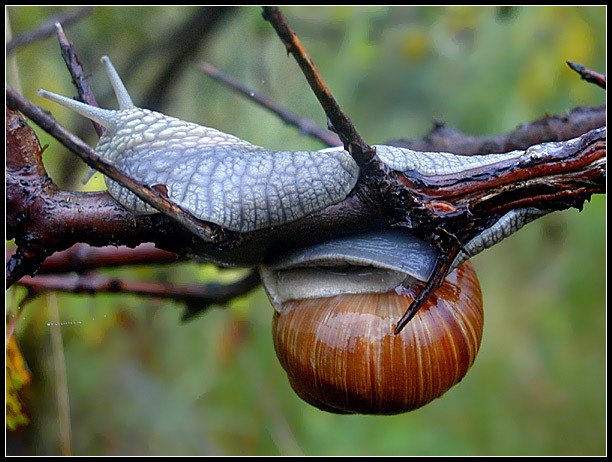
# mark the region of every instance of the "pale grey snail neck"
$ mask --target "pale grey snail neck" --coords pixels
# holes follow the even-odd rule
[[[463,247],[453,262],[452,268],[456,268],[473,256],[500,242],[520,229],[527,224],[551,212],[551,210],[543,210],[532,207],[515,209],[508,212],[488,228],[484,230]]]

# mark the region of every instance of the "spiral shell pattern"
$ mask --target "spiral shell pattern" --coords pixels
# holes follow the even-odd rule
[[[274,316],[273,328],[275,349],[292,387],[301,398],[320,409],[336,413],[397,414],[416,409],[439,397],[462,379],[473,363],[480,346],[483,328],[483,313],[480,287],[471,263],[467,262],[454,271],[399,335],[393,335],[394,326],[412,300],[412,296],[392,292],[381,294],[350,294],[321,299],[287,301]]]

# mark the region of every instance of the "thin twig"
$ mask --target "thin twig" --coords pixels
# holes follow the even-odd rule
[[[567,61],[568,66],[579,74],[581,78],[602,88],[606,90],[606,75],[597,72],[590,69],[579,63],[575,63],[571,61]]]
[[[37,40],[43,39],[52,35],[56,30],[56,23],[61,23],[65,25],[71,24],[76,22],[89,14],[93,11],[93,7],[89,6],[85,6],[56,16],[46,21],[42,24],[34,31],[17,35],[6,45],[6,53],[7,55],[13,52],[16,48],[27,45]]]
[[[72,274],[68,275],[39,275],[35,277],[25,276],[19,281],[19,285],[26,287],[33,296],[43,293],[57,291],[77,294],[116,293],[136,295],[174,300],[185,304],[186,308],[183,317],[185,319],[191,318],[201,313],[211,306],[216,305],[223,305],[235,298],[246,294],[259,286],[260,282],[259,273],[255,270],[250,270],[247,275],[234,282],[225,284],[217,283],[182,285],[132,281],[111,277]]]
[[[477,155],[503,153],[515,150],[525,150],[531,146],[550,141],[563,141],[578,137],[589,131],[606,125],[606,106],[588,107],[580,106],[561,114],[552,114],[533,121],[522,123],[510,132],[493,136],[471,136],[437,121],[430,132],[421,138],[409,140],[402,139],[390,140],[386,144],[424,152],[447,152],[464,155]]]
[[[71,75],[74,84],[78,92],[80,101],[92,106],[98,107],[96,99],[88,83],[86,74],[74,47],[65,34],[62,25],[58,22],[55,26],[62,56]],[[104,127],[96,122],[92,121],[96,133],[100,136],[104,133]]]
[[[510,132],[495,136],[470,136],[439,121],[435,121],[431,130],[423,137],[416,139],[397,139],[386,141],[387,145],[408,148],[415,151],[432,152],[447,152],[464,155],[476,155],[502,153],[514,150],[524,150],[531,146],[549,141],[562,141],[575,138],[593,129],[606,125],[606,106],[597,107],[577,107],[563,114],[546,116],[528,123],[522,123]],[[283,121],[300,129],[302,133],[315,137],[330,146],[337,146],[342,143],[335,134],[323,129],[310,119],[302,117],[278,104],[270,98],[255,91],[207,62],[198,62],[197,66],[210,77],[232,89],[276,115]]]
[[[211,64],[204,62],[199,62],[196,66],[210,77],[232,89],[268,110],[290,125],[297,127],[301,133],[311,136],[323,142],[328,146],[337,146],[341,144],[339,137],[333,133],[318,126],[315,122],[308,118],[299,116],[298,114],[283,107],[262,94],[253,90],[232,77],[225,74]]]
[[[452,262],[461,249],[461,245],[458,244],[449,251],[448,255],[438,257],[431,276],[423,288],[413,300],[404,314],[397,323],[394,329],[394,334],[398,335],[416,314],[425,303],[430,296],[443,284],[450,271]]]
[[[338,134],[346,149],[354,159],[362,172],[371,170],[370,161],[375,157],[375,150],[366,143],[359,134],[348,116],[344,113],[324,82],[312,59],[307,53],[296,35],[288,25],[279,8],[265,6],[263,10],[263,18],[270,22],[282,42],[285,46],[288,53],[292,55],[300,67],[304,75],[324,110],[327,116],[331,129]]]

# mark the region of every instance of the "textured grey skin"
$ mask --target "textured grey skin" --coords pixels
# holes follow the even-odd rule
[[[119,128],[108,130],[100,140],[96,151],[114,162],[117,167],[136,179],[148,185],[165,185],[169,198],[200,219],[218,224],[230,230],[246,232],[291,222],[343,200],[354,187],[359,173],[356,164],[346,151],[336,151],[323,153],[309,152],[269,151],[217,130],[186,122],[151,111],[138,108],[116,112]],[[118,184],[107,179],[108,192],[125,207],[137,213],[153,213],[157,211]]]
[[[453,263],[452,268],[456,268],[470,258],[490,247],[500,242],[504,239],[517,231],[525,225],[550,212],[534,208],[524,208],[522,209],[516,209],[509,212],[502,216],[498,221],[467,243],[462,251],[458,254]]]
[[[473,155],[467,156],[441,152],[419,152],[393,146],[377,145],[376,150],[378,155],[385,164],[394,170],[404,172],[414,171],[423,176],[427,176],[450,175],[493,164],[505,160],[518,158],[525,154],[525,151],[512,151],[507,153],[482,155]]]
[[[39,94],[74,110],[102,124],[106,129],[95,150],[97,154],[113,161],[117,167],[136,180],[150,186],[165,185],[169,198],[200,219],[214,223],[233,231],[248,232],[290,222],[344,200],[353,188],[359,175],[359,170],[349,153],[341,149],[321,152],[270,151],[214,129],[187,122],[149,110],[131,107],[115,111],[93,107],[40,89]],[[135,213],[150,214],[158,211],[112,180],[105,178],[109,193],[122,205]]]
[[[97,154],[112,160],[116,166],[138,181],[151,186],[164,186],[169,198],[199,219],[217,224],[234,231],[247,232],[291,222],[344,200],[358,181],[359,169],[348,152],[341,147],[314,152],[270,151],[214,129],[187,122],[155,112],[135,107],[126,89],[109,59],[102,57],[121,109],[115,111],[94,107],[42,90],[38,93],[103,125],[106,129],[96,148]],[[515,151],[503,154],[480,156],[464,156],[439,152],[418,152],[398,147],[375,145],[379,158],[392,169],[404,172],[414,171],[423,176],[451,175],[492,164],[500,161],[528,156],[541,155],[540,151]],[[519,222],[529,219],[531,212],[517,211],[506,216],[467,245],[467,250],[473,255],[499,241],[522,226]],[[135,213],[147,214],[158,212],[120,184],[106,178],[109,193],[120,203]]]

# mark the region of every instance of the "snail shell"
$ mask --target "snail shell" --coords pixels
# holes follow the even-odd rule
[[[429,267],[436,251],[415,254],[397,253],[403,247],[397,241],[405,238],[405,234],[386,233],[375,246],[383,253],[385,239],[389,240],[389,253],[375,261],[370,253],[368,267],[363,260],[357,266],[349,264],[339,250],[327,256],[331,267],[297,267],[263,271],[263,282],[275,307],[273,323],[273,336],[276,353],[293,389],[304,400],[320,409],[336,413],[397,414],[416,409],[439,397],[462,379],[473,363],[480,346],[483,328],[483,312],[481,291],[474,269],[469,261],[452,272],[440,287],[399,334],[393,334],[394,326],[418,293],[424,273],[411,276],[403,271],[415,263],[402,263],[392,271],[400,276],[388,277],[389,268],[384,260],[416,260]],[[306,275],[306,287],[323,287],[312,296],[305,298],[306,289],[294,290],[300,279],[297,275]],[[355,254],[355,239],[351,239],[347,254]],[[413,238],[417,246],[427,249],[429,245]],[[293,260],[308,264],[301,256]],[[381,275],[377,283],[372,274]],[[360,285],[363,278],[368,282]],[[341,239],[334,244],[339,247]],[[328,282],[331,274],[333,283]]]

